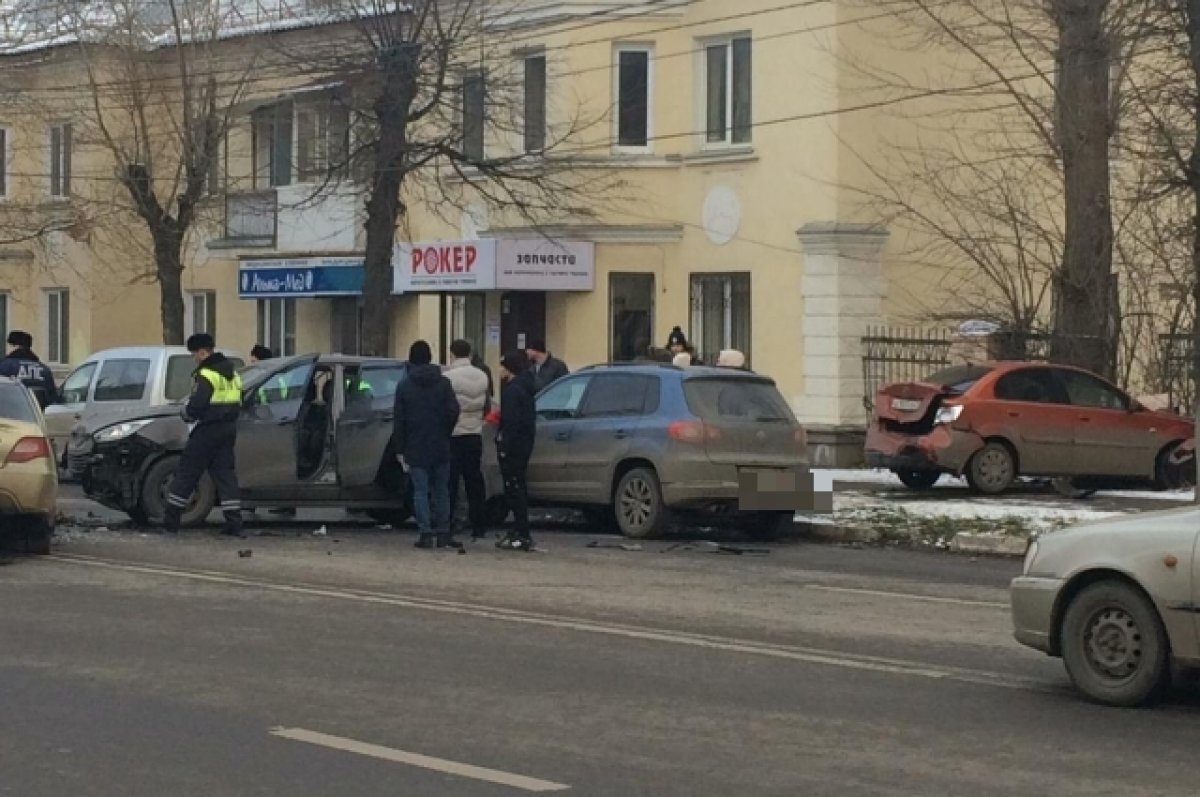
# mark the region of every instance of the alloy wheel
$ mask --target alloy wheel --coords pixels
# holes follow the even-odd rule
[[[653,491],[644,478],[632,478],[626,482],[620,498],[620,511],[624,520],[628,526],[639,529],[647,525],[653,515],[654,507]]]

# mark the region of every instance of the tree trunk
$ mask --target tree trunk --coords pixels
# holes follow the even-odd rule
[[[159,228],[152,231],[157,279],[160,287],[160,306],[163,340],[164,345],[183,345],[185,341],[185,309],[182,291],[182,235],[172,228]]]
[[[1114,237],[1111,213],[1109,148],[1111,131],[1109,111],[1110,87],[1110,46],[1104,23],[1108,0],[1050,0],[1058,32],[1058,132],[1065,182],[1065,238],[1062,264],[1056,282],[1053,359],[1112,376],[1114,343],[1111,339],[1111,322],[1114,316],[1110,286]]]
[[[1189,47],[1189,59],[1193,76],[1192,96],[1193,102],[1193,142],[1188,171],[1188,183],[1193,195],[1192,266],[1192,297],[1193,315],[1191,373],[1193,384],[1193,401],[1192,414],[1196,421],[1196,428],[1200,429],[1200,0],[1185,0],[1186,25]],[[1200,504],[1200,472],[1198,472],[1196,501]],[[1196,466],[1200,471],[1200,455],[1196,456]]]

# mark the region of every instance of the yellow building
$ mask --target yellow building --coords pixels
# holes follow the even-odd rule
[[[493,365],[504,351],[542,338],[571,368],[639,356],[680,326],[707,361],[727,347],[744,351],[754,369],[772,375],[808,427],[824,461],[833,461],[837,440],[852,451],[865,418],[860,337],[892,313],[884,271],[890,233],[861,212],[845,182],[864,177],[845,145],[871,146],[883,117],[870,113],[841,113],[859,100],[840,71],[839,52],[865,36],[843,4],[705,0],[598,0],[534,4],[538,10],[492,22],[488,33],[510,69],[522,76],[522,136],[489,135],[477,143],[489,153],[539,147],[574,118],[595,118],[574,145],[597,173],[618,177],[621,184],[592,218],[532,227],[479,200],[452,211],[411,200],[397,250],[391,338],[395,355],[421,336],[443,352],[454,337],[468,337]],[[360,336],[363,193],[352,179],[319,191],[329,153],[350,124],[329,97],[341,89],[322,76],[275,74],[254,83],[224,144],[219,187],[188,244],[184,283],[188,331],[214,331],[220,344],[243,351],[260,342],[282,355],[311,350],[357,352]],[[161,341],[157,286],[146,279],[151,259],[144,229],[129,212],[99,210],[120,204],[106,151],[73,129],[72,103],[90,102],[71,66],[77,47],[28,46],[0,55],[0,74],[33,95],[58,98],[53,118],[14,101],[0,106],[6,174],[1,189],[9,216],[55,212],[68,222],[31,241],[0,243],[0,327],[30,329],[44,357],[65,369],[103,346]],[[225,40],[231,54],[266,46],[252,30]],[[464,116],[487,113],[482,99],[466,88]],[[288,35],[325,36],[312,28]]]

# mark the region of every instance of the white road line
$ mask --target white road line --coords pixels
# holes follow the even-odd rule
[[[994,608],[1006,610],[1010,607],[1008,603],[925,595],[919,594],[833,586],[817,584],[805,584],[806,589],[830,592],[854,594],[945,604]]]
[[[632,639],[754,655],[857,670],[955,681],[1014,689],[1044,689],[1038,681],[987,671],[939,666],[920,662],[856,654],[833,650],[774,644],[735,638],[626,625],[409,596],[266,581],[216,572],[131,564],[87,556],[58,554],[47,558],[71,564],[127,572],[246,587],[275,592],[439,612],[449,614]]]
[[[302,729],[292,729],[279,727],[269,731],[273,736],[382,760],[422,768],[455,776],[507,786],[529,792],[542,793],[569,790],[570,786],[506,772],[432,757]]]

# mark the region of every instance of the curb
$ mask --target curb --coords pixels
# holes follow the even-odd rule
[[[952,552],[962,554],[1023,558],[1030,540],[1022,538],[963,532],[950,539],[948,549]],[[818,523],[800,522],[800,537],[819,543],[840,544],[878,545],[883,542],[883,535],[876,529]],[[916,549],[922,548],[918,539],[902,545]]]

